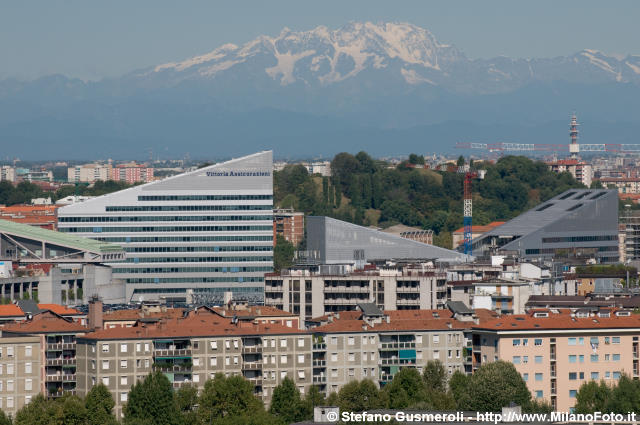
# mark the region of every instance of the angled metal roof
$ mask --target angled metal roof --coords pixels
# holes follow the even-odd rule
[[[0,219],[0,234],[6,234],[28,239],[46,242],[51,244],[96,254],[115,253],[123,252],[123,248],[119,245],[102,242],[65,233],[44,229],[34,226],[9,221]]]
[[[613,193],[617,196],[617,191],[602,189],[570,189],[543,203],[527,211],[502,225],[497,227],[482,235],[478,239],[490,236],[505,236],[524,235],[530,233],[584,208],[590,202]]]
[[[362,311],[365,316],[380,317],[382,317],[384,314],[378,307],[375,303],[358,303],[357,305],[360,310]]]

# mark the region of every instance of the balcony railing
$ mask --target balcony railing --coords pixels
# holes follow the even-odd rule
[[[179,388],[181,387],[192,383],[192,381],[188,380],[184,380],[186,381],[181,381],[173,382],[173,388]]]
[[[76,395],[76,390],[64,390],[62,391],[56,391],[48,392],[48,397],[53,397],[53,398],[57,397],[61,397],[64,395]]]
[[[322,367],[326,366],[326,360],[320,360],[314,359],[313,362],[313,366],[316,367]]]
[[[242,351],[242,352],[246,354],[257,353],[262,353],[263,349],[263,346],[261,345],[255,345],[251,346],[243,346]]]
[[[46,376],[45,381],[48,382],[75,382],[76,380],[76,374],[62,374],[58,375],[44,375]]]
[[[168,357],[187,356],[187,357],[192,355],[192,351],[191,348],[186,348],[182,349],[155,349],[154,354],[157,357]]]
[[[314,343],[312,347],[313,351],[322,351],[326,350],[326,344],[324,343]]]
[[[414,359],[409,359],[389,358],[384,358],[379,360],[382,365],[412,365],[416,364],[416,360]]]
[[[415,348],[416,346],[415,342],[384,342],[380,343],[380,349],[385,350],[394,349]]]
[[[153,364],[152,366],[154,370],[156,370],[164,372],[182,372],[192,370],[192,364],[172,365],[157,364]]]
[[[321,376],[313,376],[313,383],[326,383],[327,381],[327,377],[325,376],[319,375]]]
[[[46,359],[46,365],[49,366],[54,366],[71,365],[75,365],[76,363],[76,358],[64,359],[48,359],[50,358]]]
[[[75,350],[76,348],[76,344],[74,343],[48,343],[47,346],[47,351],[56,351],[71,350]]]
[[[245,370],[261,370],[262,368],[262,363],[260,362],[244,362],[242,365],[242,369]]]
[[[385,375],[380,375],[379,380],[381,382],[389,382],[393,380],[393,375],[387,374],[383,374]]]

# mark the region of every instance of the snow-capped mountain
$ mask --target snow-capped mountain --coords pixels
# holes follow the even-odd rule
[[[330,155],[343,150],[388,154],[403,152],[448,151],[460,140],[515,141],[526,143],[566,143],[568,113],[577,111],[582,124],[581,140],[586,143],[636,143],[640,127],[640,56],[621,57],[587,49],[568,56],[529,59],[502,57],[470,60],[456,47],[436,39],[428,30],[406,23],[353,23],[334,30],[324,27],[299,32],[286,29],[276,36],[261,36],[243,45],[226,44],[199,56],[137,70],[121,77],[91,83],[55,75],[28,82],[9,79],[0,82],[0,140],[5,155],[63,158],[128,157],[145,152],[152,145],[169,157],[189,153],[206,157],[237,155],[267,148],[293,155]]]
[[[603,82],[608,81],[640,83],[640,56],[617,58],[592,50],[584,50],[571,56],[548,59],[514,59],[503,57],[490,59],[470,60],[454,46],[440,42],[427,30],[408,23],[364,23],[354,22],[334,31],[322,26],[309,31],[295,32],[285,28],[277,37],[261,36],[241,46],[226,44],[209,53],[179,62],[166,63],[136,74],[140,78],[167,79],[164,81],[174,83],[190,80],[224,78],[224,74],[249,73],[255,78],[268,78],[282,86],[300,83],[310,87],[326,86],[352,79],[362,78],[365,73],[383,74],[395,81],[401,80],[410,85],[435,85],[462,92],[481,93],[500,92],[513,89],[532,82],[562,80],[577,82]]]

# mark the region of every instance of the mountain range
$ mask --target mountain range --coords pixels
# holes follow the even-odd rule
[[[341,151],[366,150],[376,155],[451,151],[456,141],[469,140],[491,142],[508,140],[525,143],[567,143],[568,116],[575,110],[580,117],[583,143],[635,143],[640,124],[640,56],[621,57],[587,49],[569,56],[534,59],[508,58],[468,59],[458,47],[438,41],[428,30],[406,23],[350,23],[334,31],[322,26],[301,33],[284,28],[277,37],[261,36],[241,46],[228,43],[200,56],[138,70],[119,77],[90,82],[54,75],[32,81],[0,80],[0,138],[3,148],[0,157],[17,156],[24,159],[117,157],[142,157],[149,147],[162,157],[190,156],[211,158],[234,156],[265,148],[274,149],[276,157],[328,156]]]

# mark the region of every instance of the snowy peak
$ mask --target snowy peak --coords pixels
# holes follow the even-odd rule
[[[374,87],[381,81],[391,81],[410,86],[430,85],[443,87],[458,92],[491,93],[509,91],[533,82],[562,80],[578,82],[640,82],[640,57],[608,55],[596,50],[586,49],[571,56],[548,59],[514,59],[502,56],[490,59],[470,60],[454,46],[440,42],[428,30],[409,23],[395,22],[351,22],[336,30],[321,26],[308,31],[295,31],[284,27],[277,36],[262,35],[243,45],[225,44],[208,53],[181,61],[162,64],[137,76],[144,77],[152,75],[170,85],[189,80],[208,79],[221,86],[244,78],[245,82],[264,89],[267,85],[286,86],[299,83],[306,87],[324,87],[341,82],[354,81],[365,86]]]
[[[211,77],[236,65],[266,57],[273,60],[271,66],[264,67],[264,72],[283,86],[300,80],[325,84],[341,81],[354,76],[368,68],[381,69],[395,63],[440,71],[447,68],[452,61],[464,59],[463,54],[450,45],[442,44],[427,30],[408,23],[389,23],[353,22],[333,31],[322,25],[310,31],[293,31],[285,27],[277,37],[261,36],[240,47],[233,44],[226,44],[209,53],[182,61],[163,64],[155,67],[153,72],[188,72],[196,76],[206,76]],[[419,76],[411,81],[422,80]],[[410,74],[417,74],[414,69]]]

